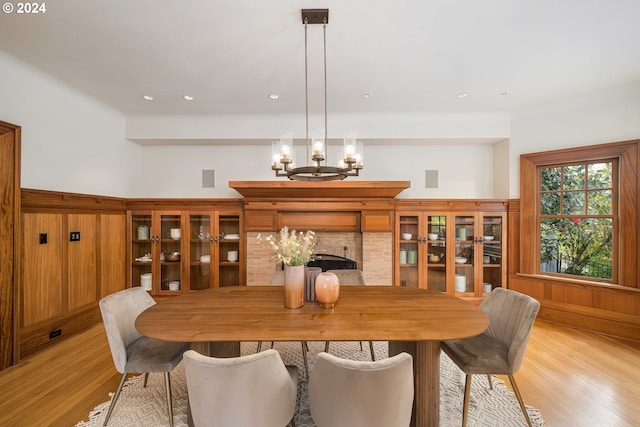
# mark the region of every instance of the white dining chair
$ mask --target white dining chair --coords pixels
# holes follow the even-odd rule
[[[189,349],[184,356],[189,401],[193,423],[197,427],[281,427],[288,424],[293,425],[296,406],[298,371],[297,366],[285,366],[278,352],[272,348],[262,352],[234,358],[218,358],[205,356]]]
[[[127,375],[133,373],[144,373],[144,388],[146,386],[149,373],[163,373],[165,378],[166,395],[169,421],[169,425],[173,427],[173,417],[171,391],[170,373],[181,360],[187,348],[185,343],[161,341],[141,335],[135,328],[135,321],[139,314],[156,303],[147,291],[139,287],[134,287],[117,292],[100,299],[99,305],[112,356],[116,370],[122,374],[121,380],[112,400],[103,424],[107,425],[119,397]]]
[[[408,353],[400,353],[392,357],[376,361],[358,361],[342,359],[322,351],[317,356],[309,381],[308,392],[311,417],[318,427],[406,427],[410,424],[414,397],[413,359]]]

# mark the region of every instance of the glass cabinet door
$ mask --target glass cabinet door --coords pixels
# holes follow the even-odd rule
[[[142,287],[148,291],[152,291],[152,242],[151,237],[152,217],[150,213],[133,213],[131,216],[130,226],[131,226],[130,234],[131,238],[131,287]]]
[[[504,244],[503,239],[504,217],[502,214],[485,214],[482,218],[482,235],[477,238],[482,247],[482,288],[478,290],[480,295],[488,295],[494,288],[503,286],[504,274],[504,260],[503,256]]]
[[[416,215],[401,215],[399,218],[399,247],[398,251],[399,263],[399,282],[401,286],[416,287],[420,287],[419,241],[420,237],[420,217],[417,213]]]
[[[464,293],[471,295],[474,293],[475,274],[474,270],[475,264],[475,214],[463,215],[455,215],[455,254],[454,263],[455,267],[454,286],[454,290],[456,294]]]
[[[153,256],[159,260],[159,279],[158,284],[160,292],[178,292],[182,289],[183,283],[181,283],[181,249],[182,231],[181,217],[180,213],[159,213],[159,226],[157,240],[160,244],[158,250],[154,252]]]
[[[189,218],[190,242],[189,260],[190,282],[190,290],[198,290],[210,288],[213,279],[211,274],[215,274],[215,268],[212,268],[211,263],[215,263],[215,245],[216,237],[212,228],[212,215],[208,214],[191,214]]]
[[[243,245],[241,244],[240,225],[240,218],[239,214],[228,214],[220,213],[218,217],[218,227],[220,239],[219,238],[218,253],[219,269],[217,286],[235,286],[240,285],[241,268],[243,256]]]
[[[422,241],[426,243],[425,264],[427,268],[427,289],[440,292],[446,292],[447,268],[446,270],[447,236],[447,216],[443,214],[441,215],[426,215],[426,236],[422,236]]]

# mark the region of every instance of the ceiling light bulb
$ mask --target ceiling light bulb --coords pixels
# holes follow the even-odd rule
[[[507,96],[508,94],[508,92],[504,92],[500,93],[497,95],[499,98],[503,98]]]
[[[193,101],[195,98],[193,96],[187,95],[183,95],[183,99],[187,100],[188,101]]]
[[[269,93],[269,97],[271,100],[275,100],[279,99],[279,95],[274,93],[270,94]]]
[[[468,96],[468,93],[466,92],[460,92],[456,94],[456,97],[460,99],[464,98]]]
[[[153,101],[154,99],[154,97],[149,95],[143,95],[143,99],[147,100],[148,101]]]
[[[373,95],[373,94],[369,92],[366,92],[361,95],[363,99],[368,99],[372,97]]]

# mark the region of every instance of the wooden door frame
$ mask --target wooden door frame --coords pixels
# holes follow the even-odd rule
[[[0,121],[0,210],[9,213],[0,217],[0,277],[0,371],[18,362],[19,358],[18,338],[19,324],[18,320],[19,308],[19,268],[18,264],[20,249],[20,204],[21,196],[20,189],[21,127],[16,125]]]

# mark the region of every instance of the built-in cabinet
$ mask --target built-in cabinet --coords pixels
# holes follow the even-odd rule
[[[244,278],[242,266],[244,262],[244,249],[241,224],[241,212],[199,211],[129,211],[130,222],[130,287],[141,286],[156,296],[167,296],[214,287],[240,285],[244,284]]]
[[[405,211],[396,213],[395,260],[395,284],[399,286],[417,287],[439,292],[444,292],[462,297],[485,297],[494,288],[503,286],[506,282],[506,248],[504,241],[506,213],[500,212]]]

